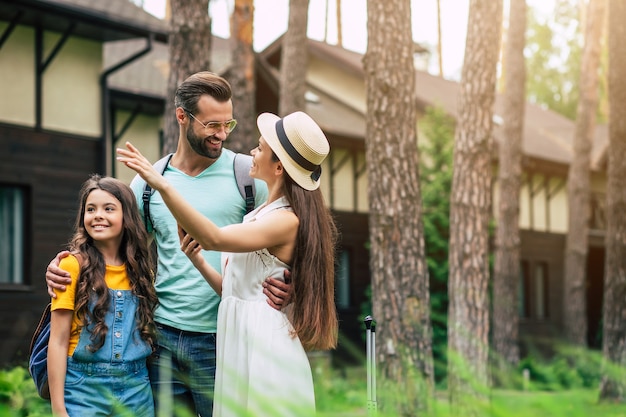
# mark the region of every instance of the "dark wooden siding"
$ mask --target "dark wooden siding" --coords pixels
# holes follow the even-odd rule
[[[0,285],[0,367],[11,364],[20,364],[25,360],[30,338],[42,309],[49,299],[46,290],[44,274],[47,265],[59,250],[63,249],[70,235],[77,207],[77,198],[80,187],[88,175],[99,170],[101,160],[99,142],[93,139],[47,132],[36,132],[31,129],[0,125],[0,184],[24,187],[28,192],[25,206],[27,226],[25,240],[26,249],[25,253],[26,261],[24,268],[24,285]]]
[[[363,213],[343,212],[333,212],[340,234],[339,251],[344,250],[349,253],[350,265],[350,304],[348,308],[338,309],[339,321],[340,339],[337,351],[333,358],[338,363],[359,363],[362,359],[359,353],[365,352],[363,319],[360,305],[367,301],[366,290],[371,283],[369,264],[369,250],[367,246],[369,237],[368,220],[368,215]]]
[[[563,270],[565,239],[565,235],[521,230],[521,253],[522,261],[526,263],[531,277],[528,296],[530,307],[529,317],[520,319],[520,337],[522,341],[522,350],[525,354],[528,349],[538,349],[542,351],[552,351],[553,343],[560,338],[562,327],[563,289]],[[546,302],[546,316],[542,318],[535,317],[534,312],[536,307],[537,297],[533,279],[536,268],[540,265],[546,265],[547,290],[544,295]]]

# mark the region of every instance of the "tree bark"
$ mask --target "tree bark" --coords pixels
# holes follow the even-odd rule
[[[394,401],[389,415],[414,416],[428,407],[428,400],[433,391],[432,332],[430,317],[429,281],[425,255],[418,163],[416,120],[415,74],[412,55],[413,48],[410,0],[370,0],[367,5],[368,13],[368,45],[364,60],[367,105],[366,138],[366,158],[368,178],[369,226],[371,245],[372,299],[374,316],[377,320],[377,361],[383,381],[394,384]]]
[[[255,146],[258,141],[256,118],[255,94],[256,90],[254,53],[253,46],[253,29],[254,7],[253,0],[235,0],[234,10],[231,19],[231,39],[232,61],[229,79],[233,93],[234,115],[238,123],[236,129],[228,136],[227,147],[233,151],[247,153]]]
[[[604,286],[603,337],[603,355],[609,365],[605,369],[600,388],[600,399],[604,400],[626,402],[626,383],[623,377],[623,370],[626,366],[626,305],[624,301],[626,293],[626,220],[626,143],[626,71],[626,3],[622,0],[609,0],[609,104],[610,108],[608,162],[606,251]],[[614,373],[618,366],[619,373]]]
[[[306,74],[308,63],[307,30],[309,0],[289,0],[289,15],[288,28],[283,40],[281,53],[280,76],[279,115],[284,116],[296,111],[303,111],[305,108]]]
[[[585,34],[585,44],[581,63],[580,96],[577,111],[572,163],[569,168],[567,189],[568,193],[568,211],[569,215],[564,268],[564,328],[566,340],[574,345],[587,346],[586,285],[586,272],[590,209],[590,174],[591,150],[596,121],[598,98],[598,74],[600,59],[602,29],[604,21],[605,0],[589,0]]]
[[[437,8],[437,40],[438,38],[437,46],[438,60],[439,76],[444,77],[443,67],[442,46],[442,38],[441,15],[441,0],[436,0]]]
[[[453,182],[451,194],[449,264],[448,361],[448,385],[452,412],[465,416],[478,415],[477,403],[486,398],[481,388],[488,386],[488,350],[489,318],[488,286],[489,280],[489,224],[492,196],[491,187],[492,163],[492,121],[502,17],[502,2],[490,0],[473,0],[470,4],[464,63],[460,87],[453,167]]]
[[[169,71],[164,119],[164,131],[163,154],[175,152],[179,136],[179,129],[175,114],[174,98],[177,87],[189,76],[199,71],[210,70],[211,33],[211,22],[208,13],[209,0],[169,0],[171,14],[169,40]]]
[[[336,0],[336,9],[337,31],[337,44],[339,47],[343,47],[342,25],[341,1],[342,0]]]
[[[504,109],[504,137],[499,149],[498,178],[500,197],[498,206],[494,271],[493,320],[493,347],[497,363],[515,367],[519,360],[518,333],[518,286],[520,278],[520,249],[519,215],[522,168],[521,166],[523,129],[525,114],[525,84],[526,76],[524,54],[527,9],[525,0],[511,0],[510,6],[508,34],[505,46],[505,59],[508,70],[505,74]]]

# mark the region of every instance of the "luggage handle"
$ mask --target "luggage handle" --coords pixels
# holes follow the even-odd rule
[[[377,414],[376,387],[376,374],[375,351],[375,336],[376,322],[372,316],[368,315],[364,320],[366,328],[366,357],[367,379],[367,393],[368,399],[367,404],[368,416],[373,416]]]

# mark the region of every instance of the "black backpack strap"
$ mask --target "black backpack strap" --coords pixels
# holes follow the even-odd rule
[[[246,204],[246,214],[252,211],[256,205],[255,200],[255,191],[256,193],[254,179],[250,177],[249,172],[252,162],[252,156],[240,153],[236,153],[233,161],[235,178],[239,191]]]
[[[147,228],[150,232],[152,229],[152,224],[150,216],[150,206],[149,202],[151,196],[154,192],[149,184],[145,183],[144,190],[142,194],[143,207],[144,213],[144,222]],[[156,162],[153,166],[157,172],[163,174],[167,166],[173,155],[173,153],[170,153]]]

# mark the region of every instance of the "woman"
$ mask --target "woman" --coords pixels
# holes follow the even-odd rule
[[[322,163],[330,151],[327,139],[317,124],[305,113],[297,112],[281,118],[269,113],[261,114],[256,121],[261,134],[258,147],[252,150],[253,163],[249,174],[268,183],[268,201],[246,216],[243,223],[220,228],[192,208],[132,145],[127,142],[127,150],[118,149],[118,160],[134,170],[159,192],[180,226],[181,246],[212,287],[222,296],[218,314],[217,372],[216,378],[214,416],[269,415],[273,416],[314,415],[315,407],[312,374],[305,350],[335,348],[337,340],[337,321],[334,300],[334,248],[336,229],[319,188]],[[291,268],[293,279],[292,302],[286,314],[269,308],[262,293],[262,283],[267,275],[282,279],[286,268]],[[222,251],[222,275],[210,267],[199,255],[198,243],[202,249]]]

